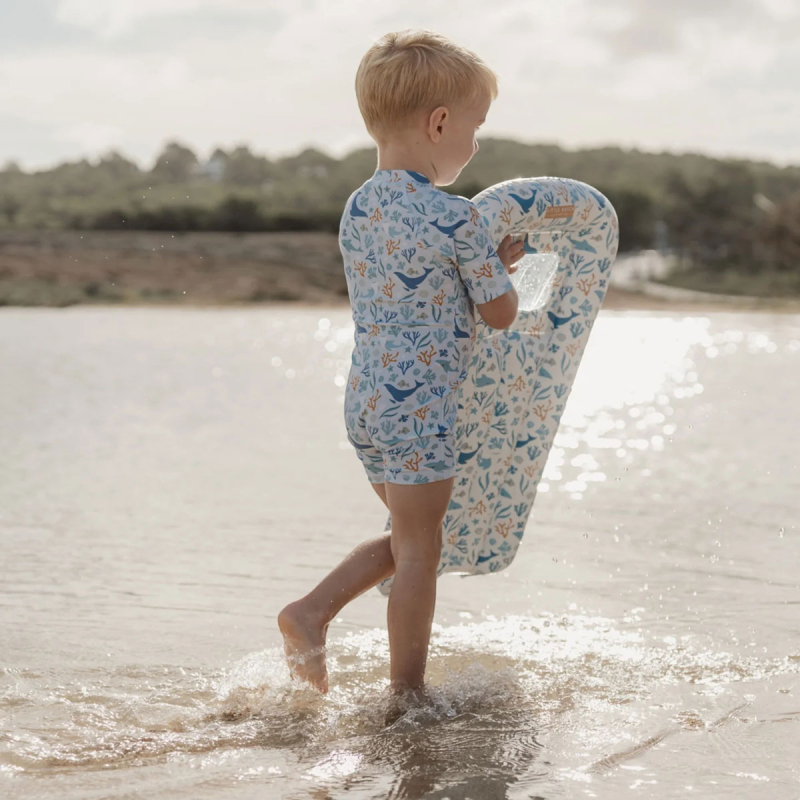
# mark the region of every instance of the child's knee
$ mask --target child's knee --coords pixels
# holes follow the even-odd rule
[[[399,519],[393,514],[392,524],[391,549],[395,562],[406,560],[411,560],[431,564],[438,564],[442,546],[442,527],[431,520],[428,524],[418,519]]]
[[[404,566],[408,566],[423,573],[428,572],[436,573],[440,561],[441,555],[441,548],[435,548],[429,543],[425,546],[418,547],[411,545],[401,546],[393,556],[396,571],[400,569]]]

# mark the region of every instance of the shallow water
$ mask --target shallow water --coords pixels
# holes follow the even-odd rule
[[[800,419],[800,317],[720,314],[691,318],[609,312],[601,314],[572,394],[519,555],[509,570],[493,576],[441,578],[429,670],[434,703],[385,727],[387,652],[384,599],[374,589],[345,609],[330,631],[331,693],[325,698],[288,681],[274,619],[281,605],[306,591],[356,543],[381,531],[386,518],[345,438],[341,412],[352,332],[348,312],[308,309],[184,310],[76,308],[62,311],[5,309],[0,314],[0,530],[3,568],[0,579],[0,792],[4,797],[184,797],[387,798],[673,797],[800,798],[800,477],[797,448]]]

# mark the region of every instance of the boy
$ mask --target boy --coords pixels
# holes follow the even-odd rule
[[[497,93],[496,76],[476,55],[435,34],[423,30],[387,34],[366,53],[356,75],[356,91],[362,116],[378,147],[378,170],[347,202],[340,229],[340,241],[355,324],[355,346],[344,404],[348,436],[365,468],[371,485],[392,514],[392,532],[360,545],[309,594],[280,611],[278,622],[291,672],[325,692],[328,687],[324,650],[327,625],[350,600],[394,574],[388,609],[391,690],[398,694],[422,689],[434,607],[443,522],[452,491],[456,460],[454,437],[458,387],[465,377],[474,338],[473,304],[489,326],[506,329],[516,318],[517,296],[508,276],[522,255],[522,245],[506,237],[496,253],[480,213],[471,201],[434,188],[452,183],[479,148],[474,137]]]

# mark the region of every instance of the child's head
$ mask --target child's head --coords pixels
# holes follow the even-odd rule
[[[444,37],[427,31],[405,31],[386,35],[373,45],[362,59],[356,77],[356,90],[359,106],[369,132],[380,148],[394,147],[404,151],[412,151],[430,162],[436,174],[436,183],[444,185],[453,181],[478,149],[474,136],[497,92],[497,77],[475,54],[451,42]]]

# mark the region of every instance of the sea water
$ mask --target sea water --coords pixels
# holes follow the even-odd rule
[[[330,693],[325,697],[290,682],[274,618],[282,605],[304,594],[356,544],[381,532],[386,516],[346,438],[341,408],[354,333],[349,309],[285,307],[224,310],[86,308],[0,311],[0,796],[10,798],[373,798],[688,797],[780,800],[800,796],[800,649],[797,636],[800,564],[800,490],[796,438],[800,422],[800,318],[786,315],[602,312],[594,328],[517,559],[499,575],[440,579],[428,670],[433,702],[385,726],[387,665],[386,600],[372,589],[343,610],[329,629]]]

